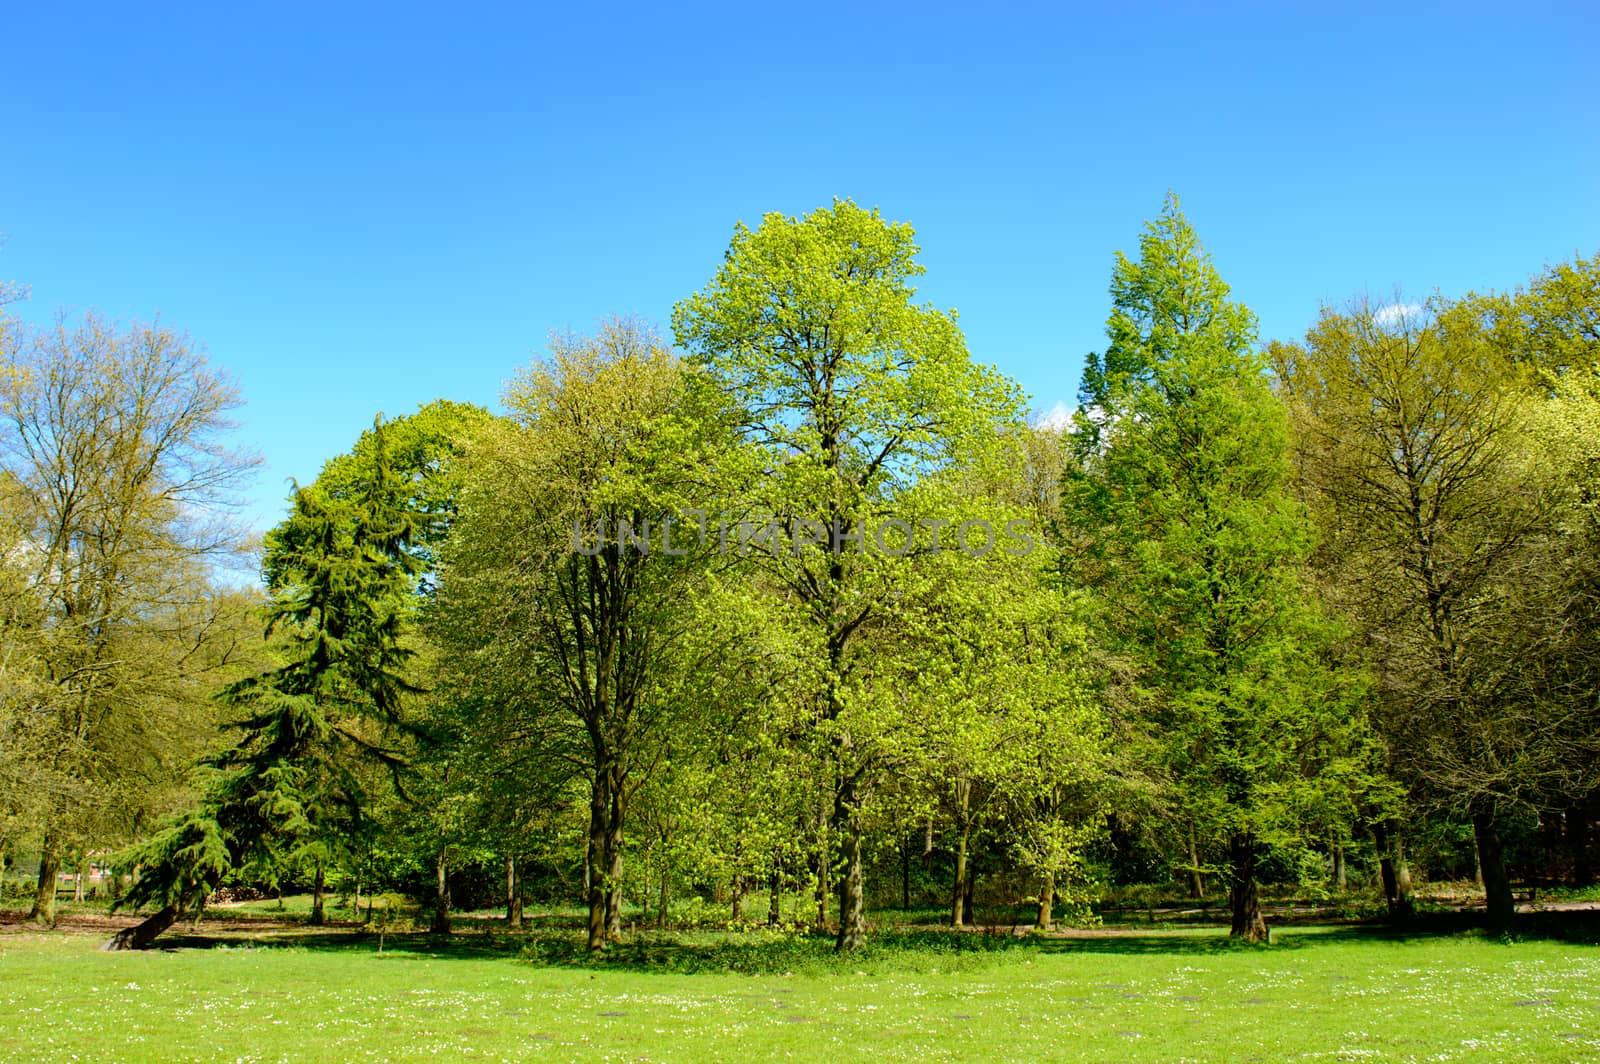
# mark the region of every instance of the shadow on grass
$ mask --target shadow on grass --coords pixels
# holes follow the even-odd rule
[[[384,933],[381,952],[387,956],[460,960],[517,959],[543,967],[635,973],[852,976],[912,972],[951,971],[984,967],[999,961],[1051,955],[1106,955],[1184,958],[1254,951],[1309,951],[1341,944],[1417,941],[1470,935],[1487,938],[1470,914],[1430,914],[1399,924],[1371,923],[1279,930],[1270,946],[1232,941],[1223,929],[1137,932],[1107,930],[1057,937],[907,929],[879,930],[859,952],[835,954],[831,936],[759,932],[640,932],[596,955],[586,951],[581,934],[555,928],[514,934],[485,921],[447,937],[418,932]],[[170,948],[288,949],[352,954],[380,952],[377,932],[354,929],[311,929],[253,940],[188,933],[170,936],[161,943]],[[1509,945],[1520,939],[1552,939],[1579,945],[1600,945],[1600,913],[1551,912],[1522,915]]]

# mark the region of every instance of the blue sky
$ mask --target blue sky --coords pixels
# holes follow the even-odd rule
[[[736,221],[809,210],[844,196],[916,225],[926,268],[922,297],[959,311],[973,353],[1019,379],[1041,410],[1074,397],[1084,352],[1101,346],[1112,252],[1134,247],[1141,224],[1174,188],[1238,297],[1260,313],[1264,336],[1299,336],[1325,300],[1512,286],[1548,263],[1600,250],[1600,8],[1582,4],[1439,5],[1398,13],[1379,6],[1130,6],[1128,14],[1006,5],[587,7],[235,4],[13,4],[0,9],[0,276],[32,285],[25,319],[93,308],[122,320],[161,318],[200,339],[246,394],[241,440],[267,457],[249,506],[258,526],[277,519],[290,476],[309,479],[381,411],[402,414],[439,395],[494,405],[504,379],[540,352],[551,329],[586,328],[611,311],[658,320],[712,275]]]

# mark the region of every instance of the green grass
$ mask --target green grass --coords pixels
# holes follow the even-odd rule
[[[862,955],[835,959],[822,939],[751,934],[646,935],[597,963],[586,959],[566,932],[522,937],[470,930],[441,945],[421,935],[389,935],[381,955],[374,936],[292,929],[246,934],[218,946],[119,955],[96,952],[97,935],[6,931],[0,939],[0,1059],[228,1060],[824,1060],[1590,1060],[1600,1057],[1600,948],[1548,940],[1501,942],[1473,934],[1396,935],[1349,927],[1284,929],[1264,949],[1231,945],[1217,929],[1182,929],[1065,939],[1027,939],[914,931],[885,934]]]

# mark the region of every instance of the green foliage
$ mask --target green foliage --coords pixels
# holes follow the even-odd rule
[[[1083,546],[1071,574],[1087,582],[1097,598],[1093,621],[1101,638],[1135,665],[1128,695],[1159,737],[1161,765],[1185,816],[1212,838],[1242,840],[1246,857],[1259,840],[1295,838],[1320,791],[1349,776],[1360,763],[1359,672],[1330,670],[1326,654],[1336,634],[1310,590],[1305,568],[1315,531],[1293,492],[1287,418],[1267,382],[1249,310],[1227,299],[1229,291],[1170,196],[1162,216],[1146,228],[1138,262],[1119,256],[1113,276],[1108,352],[1088,363],[1078,424],[1078,462],[1068,475],[1063,507]]]
[[[570,899],[587,882],[588,949],[620,944],[626,912],[668,928],[740,927],[739,940],[646,935],[593,968],[763,974],[913,967],[909,957],[1015,949],[975,936],[866,938],[867,875],[894,872],[905,909],[939,903],[946,920],[1063,910],[1081,920],[1112,882],[1182,875],[1198,899],[1224,874],[1246,934],[1256,883],[1331,897],[1334,853],[1375,879],[1465,875],[1475,843],[1509,913],[1509,871],[1582,877],[1597,809],[1600,558],[1600,258],[1553,265],[1513,292],[1325,311],[1302,343],[1265,345],[1172,196],[1112,271],[1106,349],[1088,357],[1071,429],[1024,424],[1020,389],[969,353],[955,312],[917,302],[918,250],[911,227],[849,201],[736,229],[719,268],[671,317],[680,357],[648,325],[611,319],[592,337],[564,335],[506,388],[503,417],[444,399],[372,428],[293,495],[262,547],[266,600],[219,589],[213,568],[241,545],[221,517],[248,458],[221,445],[237,395],[176,333],[87,322],[46,332],[0,320],[0,855],[42,859],[37,911],[48,910],[57,867],[113,847],[140,879],[119,904],[197,910],[222,880],[434,895],[439,930],[454,900],[473,906],[529,893]],[[578,963],[566,940],[540,937],[529,952],[549,963]]]
[[[927,550],[872,549],[881,523],[891,518],[908,523],[937,515],[916,490],[923,477],[965,466],[981,471],[1006,449],[1003,429],[1019,421],[1020,396],[1013,384],[970,359],[954,314],[915,304],[911,280],[922,272],[911,228],[844,200],[799,219],[769,213],[756,230],[737,225],[723,264],[706,287],[674,307],[674,332],[705,379],[731,398],[744,442],[737,454],[742,511],[775,521],[783,541],[797,547],[760,556],[772,626],[787,632],[795,649],[795,710],[807,723],[794,737],[816,764],[816,784],[842,850],[840,948],[862,943],[862,839],[873,815],[867,804],[881,786],[884,767],[904,757],[901,740],[919,712],[899,686],[897,597]],[[829,844],[819,824],[819,861],[826,866]]]
[[[398,741],[412,732],[404,718],[404,700],[421,692],[405,675],[414,651],[406,642],[424,560],[413,550],[419,526],[410,507],[421,471],[397,471],[387,450],[387,427],[380,418],[355,455],[330,465],[329,481],[295,489],[290,515],[268,536],[263,569],[272,598],[265,608],[266,628],[283,663],[227,686],[220,697],[234,712],[235,743],[207,760],[213,771],[199,811],[119,857],[119,864],[143,864],[139,885],[120,904],[134,906],[158,899],[194,905],[232,869],[250,867],[276,878],[279,865],[307,863],[324,869],[337,851],[353,848],[363,839],[374,764],[396,773],[406,762]],[[412,448],[415,462],[426,449]]]

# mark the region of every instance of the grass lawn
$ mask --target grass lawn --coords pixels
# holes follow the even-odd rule
[[[0,1060],[727,1060],[1303,1060],[1600,1060],[1600,947],[1537,939],[1506,943],[1471,934],[1400,937],[1349,927],[1279,929],[1270,948],[1233,947],[1216,928],[1123,932],[1093,937],[984,941],[981,936],[888,937],[859,957],[835,961],[821,941],[718,934],[646,940],[597,965],[581,959],[567,937],[532,939],[470,930],[439,946],[419,935],[390,935],[381,955],[375,939],[344,932],[237,935],[206,948],[112,954],[96,952],[101,935],[10,929],[0,936]]]

